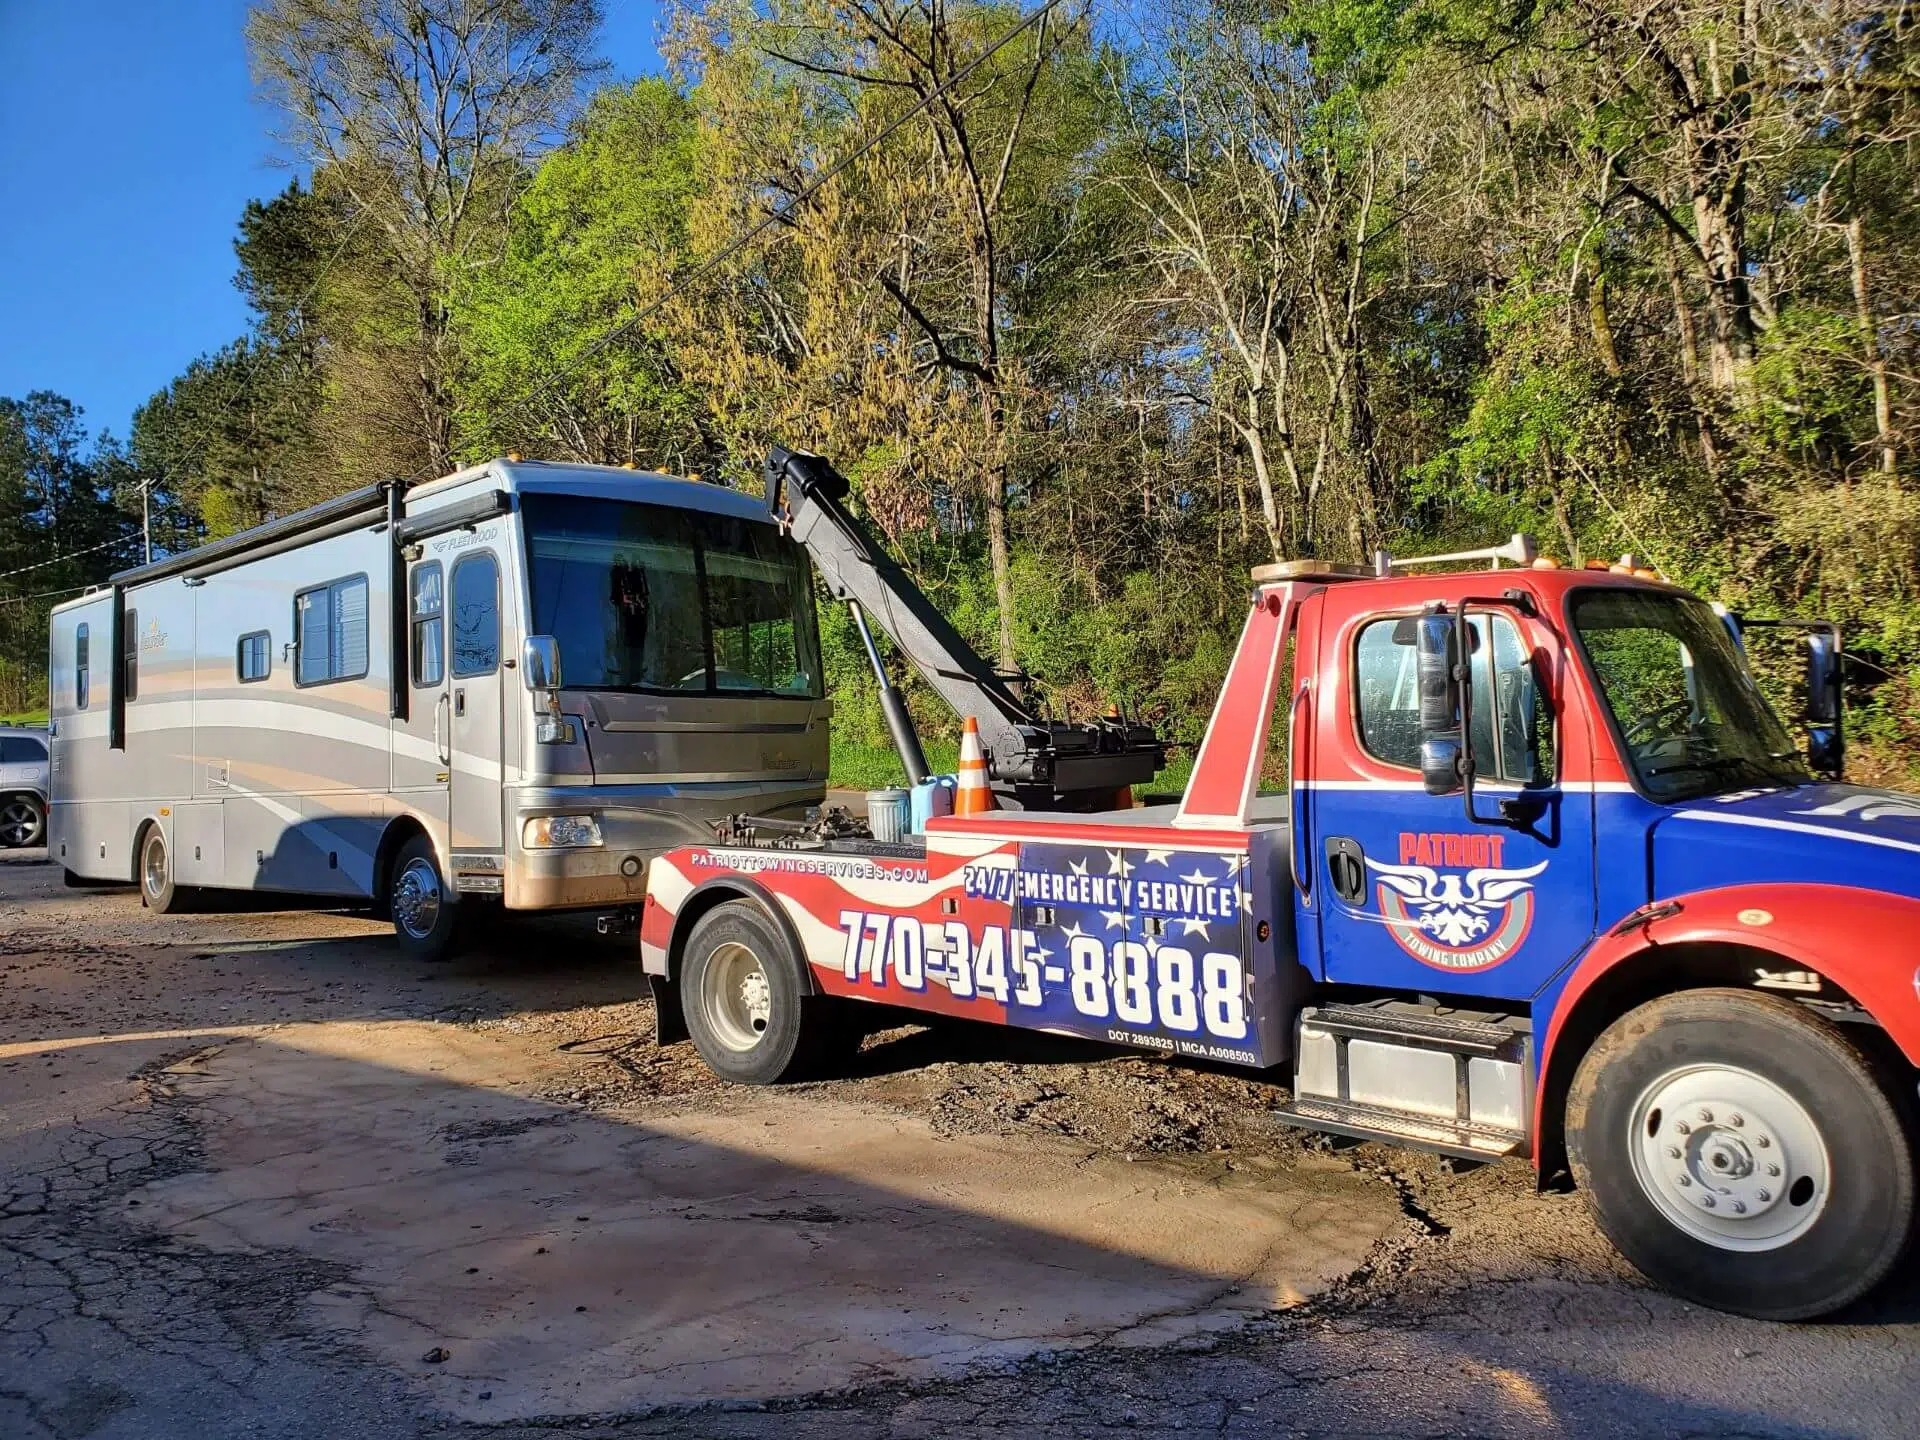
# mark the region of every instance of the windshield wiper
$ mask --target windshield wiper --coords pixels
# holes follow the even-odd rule
[[[1782,778],[1766,767],[1758,758],[1749,756],[1719,756],[1680,761],[1669,765],[1650,767],[1646,773],[1650,778],[1683,771],[1694,770],[1718,774],[1745,766],[1768,780],[1778,780]],[[1768,759],[1785,759],[1791,756],[1789,752],[1785,755],[1768,754]]]

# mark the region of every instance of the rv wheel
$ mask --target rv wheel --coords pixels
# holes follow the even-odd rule
[[[1808,1319],[1838,1309],[1870,1291],[1900,1260],[1915,1214],[1915,1165],[1899,1098],[1882,1086],[1874,1067],[1839,1026],[1784,998],[1734,990],[1703,990],[1665,996],[1628,1013],[1604,1032],[1579,1065],[1567,1102],[1569,1157],[1600,1227],[1629,1261],[1663,1288],[1715,1308],[1774,1321]]]
[[[458,908],[442,876],[432,844],[425,835],[417,835],[406,843],[395,857],[389,889],[389,907],[395,933],[402,949],[413,958],[430,962],[448,957],[454,946],[458,924]]]
[[[801,962],[780,927],[757,905],[743,900],[720,905],[698,922],[687,944],[679,988],[687,1029],[705,1063],[721,1078],[744,1084],[766,1085],[815,1076],[846,1051],[849,1035],[857,1038],[839,1002],[811,993]]]
[[[141,843],[139,855],[139,880],[143,904],[157,914],[178,913],[188,910],[194,893],[189,887],[176,885],[171,865],[171,856],[164,832],[156,825],[149,827]]]

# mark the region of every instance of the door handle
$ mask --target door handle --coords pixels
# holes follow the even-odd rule
[[[434,742],[440,762],[444,765],[450,763],[450,741],[447,714],[449,703],[448,698],[444,693],[435,701],[434,714]]]
[[[1363,902],[1365,891],[1365,863],[1363,850],[1357,842],[1348,837],[1330,836],[1325,843],[1329,879],[1336,896],[1348,905],[1358,905]]]
[[[454,692],[454,715],[464,717],[466,713],[464,688],[457,688]]]

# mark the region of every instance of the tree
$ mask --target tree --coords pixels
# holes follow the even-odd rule
[[[138,526],[117,502],[115,483],[126,478],[125,468],[110,441],[91,446],[79,407],[53,392],[35,391],[20,399],[0,397],[0,712],[34,708],[44,703],[48,610],[59,600],[138,560]]]
[[[598,0],[262,0],[248,20],[248,37],[256,74],[287,119],[287,138],[324,176],[324,186],[344,197],[354,248],[333,301],[340,312],[341,354],[333,367],[330,435],[348,481],[398,472],[437,473],[451,467],[454,448],[452,381],[458,361],[450,335],[446,290],[463,269],[498,257],[511,207],[534,157],[559,140],[589,78],[601,68],[591,52],[600,21]]]
[[[470,460],[511,450],[603,463],[635,463],[675,471],[716,473],[723,460],[707,430],[704,406],[658,340],[628,323],[642,308],[659,301],[688,256],[687,213],[694,194],[698,132],[692,103],[663,80],[645,80],[597,95],[566,146],[549,156],[515,206],[507,247],[499,262],[462,273],[451,290],[452,325],[465,360],[456,383],[459,446]]]

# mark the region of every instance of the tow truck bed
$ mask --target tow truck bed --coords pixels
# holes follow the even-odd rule
[[[653,861],[641,929],[643,964],[654,977],[673,975],[690,926],[677,923],[706,905],[749,893],[782,922],[818,993],[1109,1041],[1263,1069],[1289,1057],[1288,1025],[1308,982],[1292,955],[1284,794],[1259,799],[1254,823],[1244,830],[1177,829],[1171,804],[1099,815],[1027,811],[933,821],[923,849],[843,840],[809,849],[782,842],[683,847]]]

